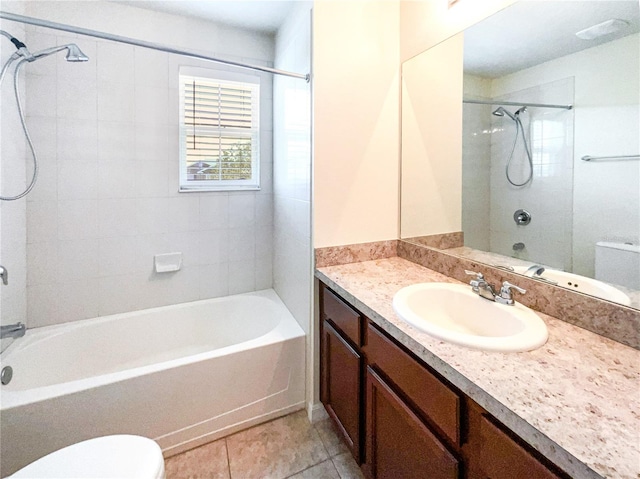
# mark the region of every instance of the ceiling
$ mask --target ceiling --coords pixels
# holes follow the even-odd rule
[[[524,0],[514,4],[464,31],[464,72],[488,78],[495,78],[616,39],[640,31],[640,5],[638,0]],[[622,31],[589,41],[582,40],[575,36],[576,32],[610,19],[621,19],[629,22],[629,26]]]
[[[197,18],[262,32],[275,33],[285,20],[296,0],[111,0],[115,2],[149,10]]]

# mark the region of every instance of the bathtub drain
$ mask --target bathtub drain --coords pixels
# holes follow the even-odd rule
[[[1,369],[3,370],[0,373],[0,381],[2,385],[8,385],[11,380],[13,376],[13,370],[11,366],[7,366]]]

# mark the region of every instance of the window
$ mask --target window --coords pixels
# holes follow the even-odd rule
[[[259,174],[259,77],[183,67],[180,71],[180,191],[249,190],[260,189]]]

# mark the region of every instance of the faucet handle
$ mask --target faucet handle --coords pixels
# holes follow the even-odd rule
[[[522,294],[526,294],[526,290],[522,288],[508,282],[509,281],[504,281],[501,289],[501,293],[511,294],[511,289],[515,289],[517,291]]]
[[[4,267],[1,264],[0,267],[0,278],[2,282],[2,284],[7,285],[8,285],[8,270]]]
[[[495,297],[496,302],[510,306],[514,305],[514,301],[511,294],[511,289],[514,289],[520,293],[525,295],[526,290],[510,283],[508,281],[504,281],[499,295]]]
[[[478,280],[482,280],[484,279],[484,275],[481,273],[468,270],[464,270],[467,275],[476,276],[477,281]]]

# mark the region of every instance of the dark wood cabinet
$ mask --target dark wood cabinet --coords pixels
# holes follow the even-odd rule
[[[470,398],[452,385],[388,334],[322,284],[320,290],[321,339],[321,399],[331,417],[341,431],[355,458],[368,479],[571,479],[567,475],[510,431]]]
[[[368,366],[367,370],[366,421],[367,440],[365,472],[371,479],[412,479],[417,478],[442,479],[455,479],[459,477],[459,462],[421,420],[380,376]]]
[[[321,399],[328,413],[336,423],[356,460],[360,465],[361,407],[361,379],[363,363],[361,355],[325,320],[322,329],[322,364]]]

